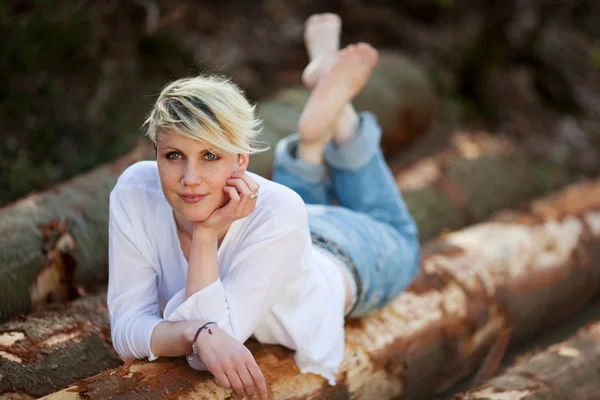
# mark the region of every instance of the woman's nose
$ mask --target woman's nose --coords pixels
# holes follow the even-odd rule
[[[193,186],[198,185],[200,184],[202,180],[200,176],[200,174],[195,171],[191,170],[186,170],[183,175],[182,179],[181,180],[181,184],[185,186]]]

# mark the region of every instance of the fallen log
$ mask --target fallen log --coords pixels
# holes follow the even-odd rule
[[[535,354],[522,358],[502,373],[483,384],[464,393],[455,396],[455,400],[484,400],[519,399],[527,400],[546,399],[567,399],[572,400],[597,398],[600,390],[600,323],[596,322],[586,327],[573,337],[561,343],[556,344]]]
[[[107,369],[117,367],[122,363],[112,346],[110,339],[110,329],[105,290],[104,293],[86,297],[65,305],[54,305],[52,310],[31,314],[26,317],[18,318],[0,325],[0,398],[25,398],[30,397],[37,398],[77,381]]]
[[[420,240],[424,242],[433,238],[442,231],[455,230],[485,219],[492,213],[503,208],[514,207],[546,192],[560,187],[567,183],[569,178],[562,169],[555,164],[539,160],[535,161],[527,158],[520,154],[513,143],[505,138],[482,133],[476,134],[457,133],[453,136],[449,147],[434,156],[422,158],[409,165],[395,164],[393,159],[390,164],[398,185],[404,195],[407,205],[419,227]]]
[[[533,203],[528,212],[505,212],[492,221],[444,235],[425,249],[420,274],[412,285],[386,308],[360,319],[347,321],[345,356],[336,386],[329,386],[325,380],[315,375],[301,375],[294,363],[292,352],[278,346],[261,345],[251,340],[247,342],[267,380],[271,399],[326,398],[382,399],[391,398],[429,398],[436,392],[446,389],[477,368],[489,370],[488,365],[480,365],[480,360],[503,356],[496,351],[509,334],[513,342],[529,337],[538,330],[557,322],[579,308],[597,291],[600,284],[600,181],[571,187],[558,194]],[[225,399],[231,395],[207,374],[191,370],[182,359],[161,359],[154,362],[137,361],[80,382],[60,392],[49,395],[47,399],[75,399],[82,395],[92,398],[118,396],[123,397]]]
[[[118,176],[124,168],[135,161],[154,156],[149,147],[141,147],[115,163],[106,165],[58,186],[52,190],[33,195],[0,209],[0,323],[18,315],[41,309],[48,303],[72,299],[83,290],[91,290],[107,281],[108,196]],[[505,140],[484,135],[458,135],[451,147],[439,154],[402,169],[394,167],[399,185],[405,194],[407,203],[420,228],[421,239],[425,240],[445,229],[456,229],[483,218],[493,211],[527,200],[538,194],[563,184],[567,178],[556,165],[532,161],[520,156],[513,145]]]
[[[74,178],[50,190],[30,195],[16,202],[0,208],[0,322],[12,317],[40,309],[49,302],[72,299],[77,295],[78,286],[85,284],[89,289],[107,280],[107,254],[108,196],[120,173],[133,163],[153,156],[153,151],[148,144],[143,144],[116,161]]]

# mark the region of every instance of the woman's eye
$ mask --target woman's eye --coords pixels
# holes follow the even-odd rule
[[[166,155],[167,159],[175,160],[180,158],[181,156],[179,152],[170,152]]]
[[[206,159],[209,161],[216,161],[218,159],[217,155],[216,155],[213,153],[207,153],[206,155]]]

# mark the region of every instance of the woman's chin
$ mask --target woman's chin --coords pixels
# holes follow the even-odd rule
[[[210,216],[211,212],[208,212],[204,210],[203,210],[180,209],[176,211],[186,220],[192,222],[201,222],[205,220]]]
[[[202,222],[206,220],[209,216],[210,215],[201,214],[197,214],[185,215],[184,213],[184,218],[189,221],[192,222],[196,223],[197,222]]]

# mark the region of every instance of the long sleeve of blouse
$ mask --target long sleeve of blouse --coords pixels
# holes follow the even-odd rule
[[[164,320],[160,315],[160,310],[158,300],[157,273],[153,265],[153,251],[149,247],[149,242],[141,232],[144,228],[135,214],[127,211],[140,206],[137,196],[130,196],[124,200],[123,191],[113,190],[110,196],[109,227],[109,282],[107,300],[110,317],[113,345],[118,354],[125,360],[132,357],[137,358],[147,357],[151,360],[156,358],[150,347],[151,336],[155,327]],[[125,208],[125,202],[129,202],[129,206]]]

